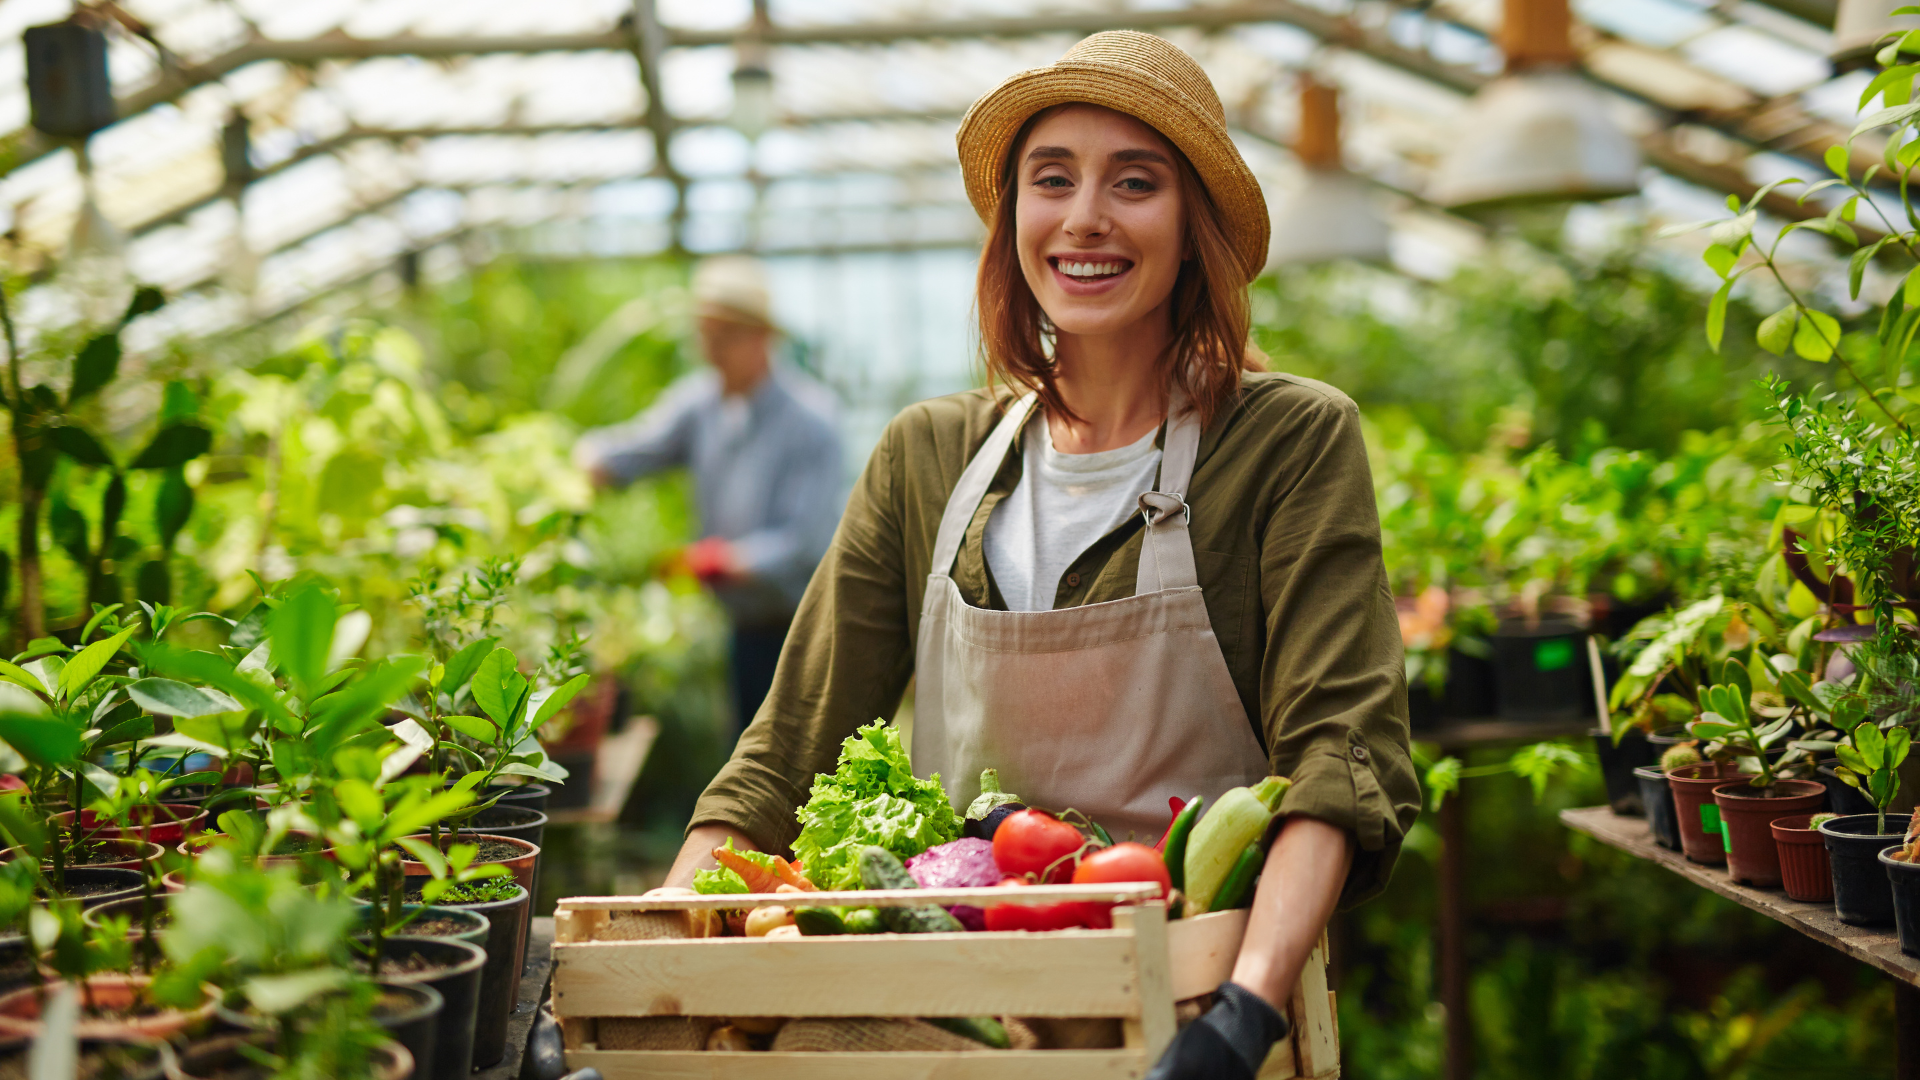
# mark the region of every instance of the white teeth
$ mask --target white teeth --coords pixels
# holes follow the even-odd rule
[[[1061,271],[1069,276],[1080,277],[1096,277],[1117,274],[1126,268],[1127,264],[1122,262],[1105,262],[1097,263],[1060,260],[1057,265]]]

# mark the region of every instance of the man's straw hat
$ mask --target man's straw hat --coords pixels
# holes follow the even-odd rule
[[[1221,215],[1248,282],[1257,276],[1266,262],[1270,228],[1266,204],[1257,181],[1228,135],[1223,108],[1209,77],[1189,55],[1165,39],[1131,30],[1096,33],[1077,44],[1055,64],[1013,75],[973,105],[960,125],[957,140],[967,194],[980,217],[991,225],[996,211],[1011,143],[1021,127],[1035,113],[1055,105],[1077,102],[1099,105],[1134,116],[1155,129],[1182,151],[1198,172]]]
[[[699,316],[769,329],[777,329],[772,315],[769,290],[764,268],[759,261],[749,256],[727,255],[708,258],[697,266],[692,277],[691,290]]]

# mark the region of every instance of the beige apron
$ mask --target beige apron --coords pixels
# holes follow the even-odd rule
[[[1169,822],[1168,797],[1205,795],[1211,804],[1225,790],[1264,778],[1268,761],[1249,724],[1212,628],[1197,579],[1184,494],[1193,471],[1200,433],[1198,418],[1179,401],[1167,431],[1158,490],[1140,496],[1146,526],[1135,597],[1071,608],[1029,612],[988,610],[967,605],[950,573],[971,519],[1034,405],[1032,394],[1015,403],[965,469],[943,512],[924,598],[917,658],[912,756],[916,775],[939,772],[958,811],[975,797],[982,768],[997,768],[1003,788],[1034,807],[1085,812],[1118,839],[1155,843]]]

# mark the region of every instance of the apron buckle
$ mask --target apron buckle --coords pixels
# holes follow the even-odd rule
[[[1184,524],[1191,525],[1191,508],[1182,495],[1168,492],[1152,491],[1143,493],[1139,497],[1139,506],[1148,526],[1157,526],[1170,517],[1177,511],[1182,515]]]

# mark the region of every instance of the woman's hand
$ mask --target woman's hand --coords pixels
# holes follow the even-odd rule
[[[663,888],[691,889],[696,871],[703,869],[716,869],[719,865],[712,855],[714,849],[724,846],[727,840],[732,839],[735,849],[757,851],[762,850],[749,836],[731,826],[711,824],[699,826],[690,830],[663,884]]]
[[[1221,984],[1215,1006],[1177,1035],[1147,1080],[1253,1080],[1274,1043],[1289,1033],[1283,1009],[1339,898],[1351,860],[1351,838],[1342,830],[1313,818],[1295,816],[1288,819],[1269,852],[1231,981]]]

